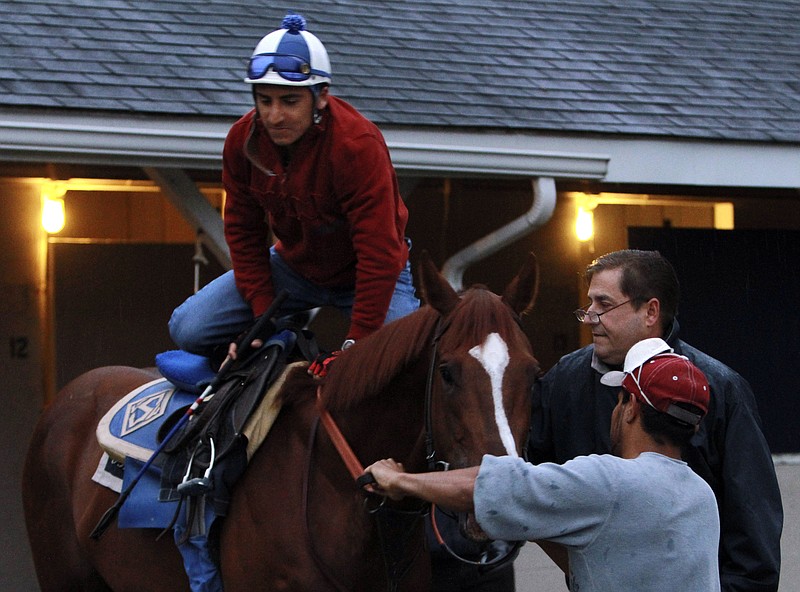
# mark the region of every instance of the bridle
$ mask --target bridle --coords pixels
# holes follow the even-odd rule
[[[450,326],[450,321],[440,316],[437,322],[432,341],[431,360],[426,378],[424,419],[426,459],[429,471],[449,470],[451,464],[444,460],[438,459],[434,444],[432,411],[433,401],[433,384],[438,358],[438,348],[440,340]],[[374,482],[372,475],[364,473],[364,468],[354,453],[327,409],[319,408],[319,419],[356,484],[367,496],[375,496],[364,489],[367,485]],[[411,513],[416,517],[422,516],[426,511],[430,514],[432,530],[438,541],[449,555],[461,562],[490,570],[501,566],[515,559],[525,541],[516,541],[504,552],[490,560],[473,560],[459,555],[451,549],[440,532],[435,517],[435,505],[431,505],[430,510],[425,507]],[[395,588],[403,574],[399,574],[387,564],[387,576],[391,590]],[[341,587],[323,565],[320,558],[311,550],[325,574],[337,587]],[[375,515],[387,508],[384,497],[376,507],[367,510]],[[308,472],[310,473],[310,458],[317,426],[312,427]],[[317,388],[317,397],[319,401],[322,387]],[[308,484],[304,488],[306,497],[308,494]]]
[[[447,471],[450,467],[450,463],[444,460],[437,460],[433,437],[432,403],[433,379],[437,365],[439,341],[449,327],[449,320],[442,323],[442,317],[439,317],[433,339],[431,361],[427,376],[425,396],[425,434],[426,460],[430,471]],[[497,568],[515,559],[525,541],[515,541],[507,551],[488,561],[480,560],[471,560],[456,553],[447,543],[441,534],[436,521],[436,505],[431,503],[430,517],[432,530],[438,542],[450,556],[463,563],[482,567],[488,570]]]
[[[432,342],[432,348],[431,361],[427,374],[425,394],[425,414],[424,421],[425,435],[426,461],[430,471],[444,470],[445,471],[449,469],[450,465],[447,461],[437,460],[433,439],[432,401],[433,381],[437,365],[439,340],[449,327],[449,320],[443,323],[442,317],[440,316],[437,323]]]

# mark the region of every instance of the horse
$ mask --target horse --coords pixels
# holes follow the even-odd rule
[[[383,501],[392,511],[415,518],[387,534],[375,516],[382,507],[356,485],[329,433],[318,424],[321,413],[328,412],[362,467],[387,456],[402,462],[408,471],[427,471],[435,464],[457,468],[479,465],[483,454],[522,455],[528,432],[531,390],[540,368],[520,324],[520,315],[532,308],[538,287],[536,259],[532,254],[501,296],[478,284],[458,295],[449,285],[426,254],[419,267],[420,293],[425,304],[416,312],[388,324],[340,354],[323,381],[309,376],[303,365],[291,369],[279,394],[283,409],[235,487],[227,515],[219,527],[219,569],[227,592],[256,590],[328,591],[423,590],[429,587],[430,567],[422,519],[426,509],[419,500]],[[190,589],[180,554],[170,537],[156,538],[157,530],[112,527],[97,541],[89,533],[118,494],[90,480],[103,454],[94,435],[99,420],[123,395],[159,376],[155,370],[117,366],[94,369],[71,381],[44,410],[33,435],[24,466],[23,489],[25,520],[41,592],[68,590],[134,592]],[[485,538],[472,516],[461,521],[464,534],[476,540]],[[397,560],[394,577],[386,562],[385,546],[394,544]]]

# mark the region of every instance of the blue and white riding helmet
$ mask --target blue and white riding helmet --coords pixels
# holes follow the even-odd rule
[[[313,86],[331,83],[331,69],[328,54],[324,46],[316,36],[306,31],[306,21],[301,15],[289,13],[284,17],[281,28],[266,35],[257,45],[250,59],[247,76],[245,82],[255,84],[265,84],[291,86]]]

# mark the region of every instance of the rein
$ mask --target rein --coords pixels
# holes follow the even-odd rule
[[[364,468],[358,459],[336,423],[330,414],[327,409],[319,409],[320,414],[319,418],[323,426],[326,430],[332,442],[354,480],[358,481],[364,472]],[[317,400],[321,400],[321,391],[322,387],[320,384],[317,389]]]
[[[405,511],[385,506],[386,498],[382,497],[380,502],[375,508],[367,508],[368,513],[375,515],[386,572],[388,586],[390,591],[396,591],[400,581],[405,575],[424,546],[420,544],[409,560],[404,560],[399,557],[410,539],[413,523],[420,518],[427,508]],[[373,475],[364,473],[364,467],[358,459],[333,418],[327,409],[319,409],[318,422],[322,423],[333,444],[359,489],[363,490],[364,486],[374,481]],[[308,509],[309,485],[314,444],[318,425],[316,421],[311,430],[308,450],[307,469],[304,487],[304,513],[306,517],[306,527],[312,555],[323,573],[340,592],[346,592],[347,588],[343,586],[329,570],[314,548],[308,524]],[[321,384],[317,389],[317,401],[321,398]]]
[[[304,476],[303,491],[303,511],[306,534],[309,544],[309,550],[317,565],[324,575],[334,586],[338,592],[347,592],[347,587],[343,586],[334,575],[330,571],[318,553],[314,545],[308,521],[308,515],[310,483],[312,464],[313,449],[317,431],[319,418],[316,418],[312,426],[310,431],[306,464],[307,464]]]
[[[431,362],[427,374],[425,394],[425,434],[426,460],[430,471],[447,470],[451,467],[447,461],[436,459],[436,452],[433,440],[432,396],[434,378],[438,356],[438,346],[440,339],[450,326],[449,321],[444,321],[440,315],[432,342]],[[363,489],[365,485],[374,482],[373,476],[364,474],[364,468],[352,450],[346,439],[328,411],[321,408],[319,419],[325,428],[332,442],[358,487]],[[430,513],[432,530],[437,540],[449,555],[463,563],[488,568],[495,568],[515,559],[525,541],[514,542],[507,551],[488,561],[477,561],[468,559],[458,554],[450,548],[439,531],[435,516],[435,505],[432,505]],[[317,400],[320,401],[322,385],[317,387]],[[384,508],[385,497],[378,508]]]

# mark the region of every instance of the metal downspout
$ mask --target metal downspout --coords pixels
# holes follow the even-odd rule
[[[530,209],[523,215],[458,252],[447,260],[442,269],[442,274],[456,291],[463,290],[463,276],[465,269],[474,263],[493,254],[505,246],[544,224],[551,218],[555,208],[556,200],[555,180],[551,177],[538,177],[532,179],[533,195],[533,202]]]

